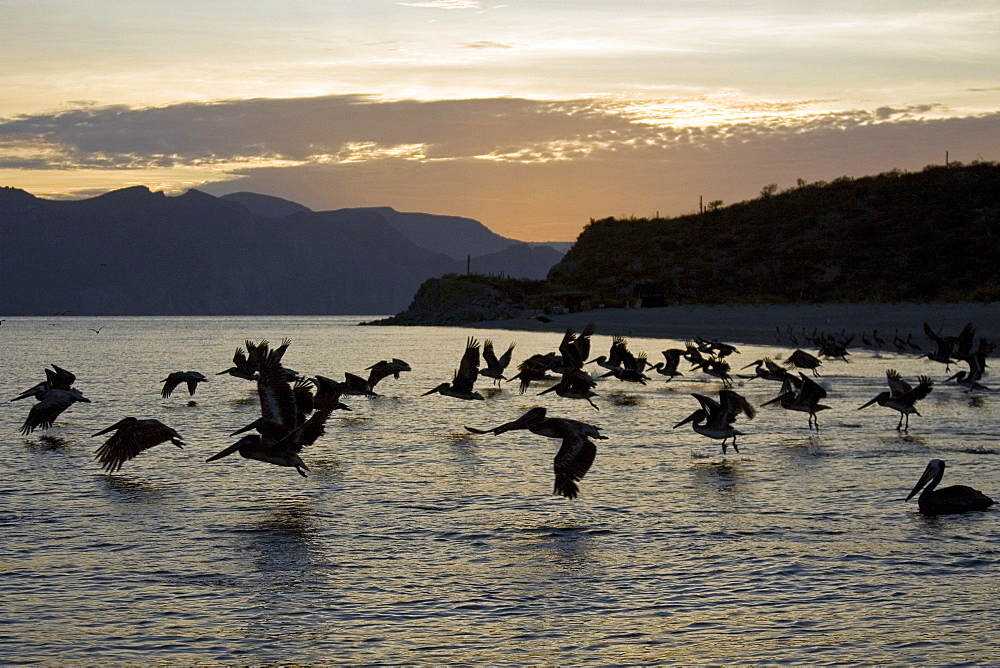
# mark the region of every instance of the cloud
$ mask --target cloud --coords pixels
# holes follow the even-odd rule
[[[103,184],[116,169],[131,183],[155,173],[156,182],[177,187],[198,186],[217,193],[248,189],[295,199],[315,209],[375,205],[475,217],[505,234],[522,238],[571,239],[592,216],[680,214],[696,208],[698,196],[730,202],[755,196],[762,186],[877,173],[895,168],[914,169],[943,160],[946,150],[954,161],[1000,158],[1000,113],[948,119],[948,111],[933,103],[815,113],[810,103],[723,100],[717,97],[638,102],[609,99],[536,100],[513,98],[413,101],[346,95],[295,99],[260,99],[146,108],[91,106],[0,120],[0,177],[15,186],[19,175],[52,173],[52,183],[72,181],[78,192],[86,173],[99,174]],[[703,123],[692,123],[700,108]]]
[[[403,6],[451,10],[462,9],[483,9],[482,4],[473,0],[429,0],[424,2],[403,2],[397,3]]]

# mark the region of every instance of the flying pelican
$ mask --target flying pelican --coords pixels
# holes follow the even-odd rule
[[[135,457],[141,452],[154,446],[169,441],[181,449],[185,444],[176,431],[156,419],[139,419],[129,416],[111,426],[94,434],[93,438],[114,431],[116,432],[96,451],[95,458],[102,464],[105,471],[113,473],[119,470],[125,462]]]
[[[650,368],[662,375],[667,376],[667,382],[678,376],[684,376],[678,369],[681,358],[685,351],[680,349],[668,349],[661,352],[666,361],[655,364]]]
[[[562,378],[557,384],[538,393],[539,395],[554,392],[559,396],[572,399],[586,399],[592,407],[599,410],[590,398],[599,395],[592,390],[597,384],[590,375],[580,369],[565,369]]]
[[[578,497],[579,488],[576,483],[584,477],[594,462],[596,455],[596,446],[589,439],[606,439],[594,425],[570,419],[547,417],[545,407],[537,407],[530,410],[516,420],[488,430],[465,427],[468,431],[478,434],[500,434],[508,431],[526,429],[535,434],[550,438],[562,439],[561,445],[553,461],[553,468],[555,476],[553,493],[571,499]]]
[[[790,375],[788,371],[776,363],[770,357],[765,357],[755,361],[741,368],[746,369],[754,365],[755,374],[751,376],[740,375],[741,378],[749,379],[760,378],[767,380],[782,382]]]
[[[27,435],[37,428],[46,429],[51,427],[58,416],[76,402],[91,403],[80,391],[74,388],[67,389],[50,389],[39,397],[39,401],[32,407],[19,433]]]
[[[482,353],[486,368],[479,371],[480,375],[493,379],[495,384],[499,385],[500,381],[506,380],[503,374],[506,369],[510,364],[515,344],[511,343],[506,351],[498,358],[495,353],[492,339],[485,340]]]
[[[316,376],[317,392],[313,401],[315,412],[307,419],[303,419],[304,411],[296,404],[295,393],[280,362],[283,349],[268,350],[266,342],[262,342],[250,359],[258,375],[257,386],[261,407],[262,419],[253,426],[259,433],[246,436],[207,460],[211,462],[237,452],[243,457],[286,467],[293,467],[305,478],[308,468],[299,455],[304,447],[312,444],[325,433],[324,425],[338,402],[341,390],[338,383],[322,376]]]
[[[172,372],[162,381],[164,384],[160,395],[164,398],[169,397],[176,387],[182,383],[186,383],[190,395],[194,395],[198,382],[207,382],[208,379],[201,373],[192,371],[186,372]]]
[[[472,389],[479,374],[480,358],[479,342],[470,336],[467,341],[467,345],[459,366],[451,383],[443,383],[423,394],[425,396],[435,393],[439,393],[443,395],[466,400],[484,400],[484,396]]]
[[[823,363],[818,358],[807,352],[800,349],[797,349],[791,354],[786,362],[786,366],[793,366],[800,369],[808,369],[812,370],[814,376],[819,376],[817,369]]]
[[[46,380],[23,392],[9,401],[15,401],[29,397],[33,397],[39,400],[51,389],[70,390],[76,378],[75,374],[52,363],[53,370],[45,369]]]
[[[223,375],[227,374],[239,378],[250,380],[257,380],[256,371],[250,363],[246,352],[242,347],[238,347],[234,355],[233,360],[234,366],[217,373],[216,375]],[[251,344],[248,340],[247,345]]]
[[[808,428],[814,428],[819,432],[817,412],[831,408],[818,402],[827,396],[826,390],[813,380],[800,371],[799,378],[789,375],[783,384],[779,395],[773,399],[762,404],[764,406],[778,403],[785,409],[803,412],[807,412],[809,416],[807,424]]]
[[[675,424],[673,428],[679,427],[690,421],[695,432],[714,439],[722,439],[723,455],[727,450],[727,440],[732,438],[732,445],[735,452],[739,452],[736,442],[736,437],[745,434],[732,426],[740,412],[744,414],[751,420],[756,414],[755,410],[746,399],[734,391],[722,388],[719,393],[719,401],[698,393],[691,393],[701,404],[701,408],[695,411],[685,419]]]
[[[889,369],[886,373],[887,381],[891,390],[879,394],[858,409],[860,410],[876,403],[880,405],[900,412],[900,418],[896,431],[908,431],[908,418],[911,413],[920,415],[915,407],[915,403],[924,398],[932,391],[933,382],[928,376],[918,376],[918,386],[912,387],[902,379],[901,375],[893,369]]]
[[[408,372],[412,370],[408,363],[398,358],[394,358],[390,361],[382,360],[366,368],[370,373],[367,381],[369,389],[374,390],[374,387],[382,380],[391,375],[398,381],[401,372]]]
[[[943,477],[946,466],[944,461],[939,459],[932,459],[927,466],[921,477],[906,498],[907,502],[923,488],[925,488],[918,498],[919,511],[923,514],[928,515],[951,514],[977,510],[983,510],[993,505],[995,501],[979,491],[964,485],[955,485],[939,489],[935,489]]]
[[[551,352],[544,354],[535,354],[524,360],[518,366],[518,373],[508,380],[520,380],[519,390],[522,395],[533,381],[556,380],[556,378],[547,373],[563,363],[557,354]]]

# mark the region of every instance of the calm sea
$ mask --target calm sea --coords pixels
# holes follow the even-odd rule
[[[772,664],[999,664],[1000,510],[927,519],[903,499],[932,457],[948,462],[944,484],[968,483],[1000,500],[1000,395],[968,396],[955,384],[938,385],[912,418],[909,436],[896,433],[897,413],[877,406],[856,409],[885,388],[885,370],[945,379],[944,366],[915,357],[854,351],[850,363],[828,361],[820,371],[829,395],[818,435],[807,430],[805,415],[767,406],[743,428],[739,454],[722,455],[718,443],[673,425],[698,407],[690,392],[712,393],[721,385],[700,374],[639,386],[608,379],[599,385],[598,412],[585,403],[505,387],[481,403],[420,394],[451,377],[469,336],[516,344],[515,361],[557,348],[560,335],[451,328],[371,328],[354,326],[358,318],[7,318],[0,329],[0,440],[5,454],[0,464],[0,663],[62,665],[135,664]],[[260,415],[253,383],[214,374],[228,367],[243,339],[280,341],[293,340],[284,363],[306,375],[356,373],[380,359],[403,358],[414,370],[381,383],[379,399],[347,398],[354,411],[335,413],[323,438],[303,453],[311,475],[234,457],[207,464],[205,459],[236,440],[228,434]],[[554,415],[593,421],[608,435],[574,502],[552,496],[552,458],[559,443],[524,432],[472,437],[462,426],[493,427],[538,404]],[[188,447],[156,446],[109,476],[93,461],[97,432],[127,415],[158,418],[180,431]],[[72,370],[91,404],[75,404],[50,430],[18,434],[31,401],[5,401],[38,382],[51,362]],[[179,388],[168,400],[159,396],[162,378],[177,370],[198,370],[211,377],[192,398]],[[736,387],[756,405],[777,395],[777,385],[754,379]],[[788,357],[787,349],[741,346],[734,367],[766,355]],[[631,338],[630,347],[656,358],[676,341]],[[607,353],[613,332],[597,332],[593,351]]]

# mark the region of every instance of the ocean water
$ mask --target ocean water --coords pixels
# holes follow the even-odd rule
[[[0,329],[0,440],[5,454],[0,463],[0,662],[5,665],[424,664],[765,664],[998,665],[1000,510],[926,518],[905,497],[932,457],[947,460],[944,484],[969,484],[1000,500],[1000,394],[967,395],[955,384],[938,384],[911,419],[909,434],[896,433],[897,413],[878,406],[856,409],[885,388],[885,369],[945,379],[944,366],[910,356],[854,350],[849,363],[829,361],[820,369],[831,409],[819,414],[821,432],[808,431],[805,414],[765,406],[751,422],[741,418],[740,452],[723,455],[719,444],[675,424],[698,407],[690,392],[715,393],[721,383],[696,372],[667,383],[658,376],[645,386],[601,380],[597,411],[585,403],[504,386],[481,403],[420,394],[451,377],[469,336],[516,344],[515,361],[557,348],[560,335],[489,330],[356,327],[357,318],[59,318],[7,318]],[[259,415],[254,383],[214,374],[226,368],[244,339],[278,341],[291,338],[285,364],[307,375],[357,373],[380,359],[403,358],[414,370],[379,384],[380,398],[347,397],[354,410],[333,415],[325,436],[303,453],[310,475],[232,456],[209,464],[204,460],[236,440],[228,434]],[[597,459],[572,502],[552,495],[552,460],[559,443],[526,432],[474,437],[463,426],[494,427],[535,406],[602,426]],[[188,446],[159,445],[107,475],[92,458],[105,437],[90,436],[127,415],[158,418],[180,431]],[[19,435],[30,401],[5,401],[43,379],[51,362],[72,370],[90,404],[74,404],[50,430]],[[159,396],[162,378],[177,370],[199,370],[211,378],[190,398],[182,386],[167,400]],[[757,405],[777,395],[777,385],[754,379],[735,388]],[[787,357],[790,349],[741,345],[734,367],[764,356]],[[629,347],[655,358],[676,341],[634,338]],[[613,332],[597,332],[593,351],[607,352]]]

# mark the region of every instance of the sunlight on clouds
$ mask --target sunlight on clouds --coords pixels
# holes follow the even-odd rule
[[[348,164],[388,158],[393,158],[418,161],[427,159],[425,144],[410,144],[391,146],[381,146],[377,142],[347,142],[336,154],[322,154],[310,156],[304,163],[319,164]]]

